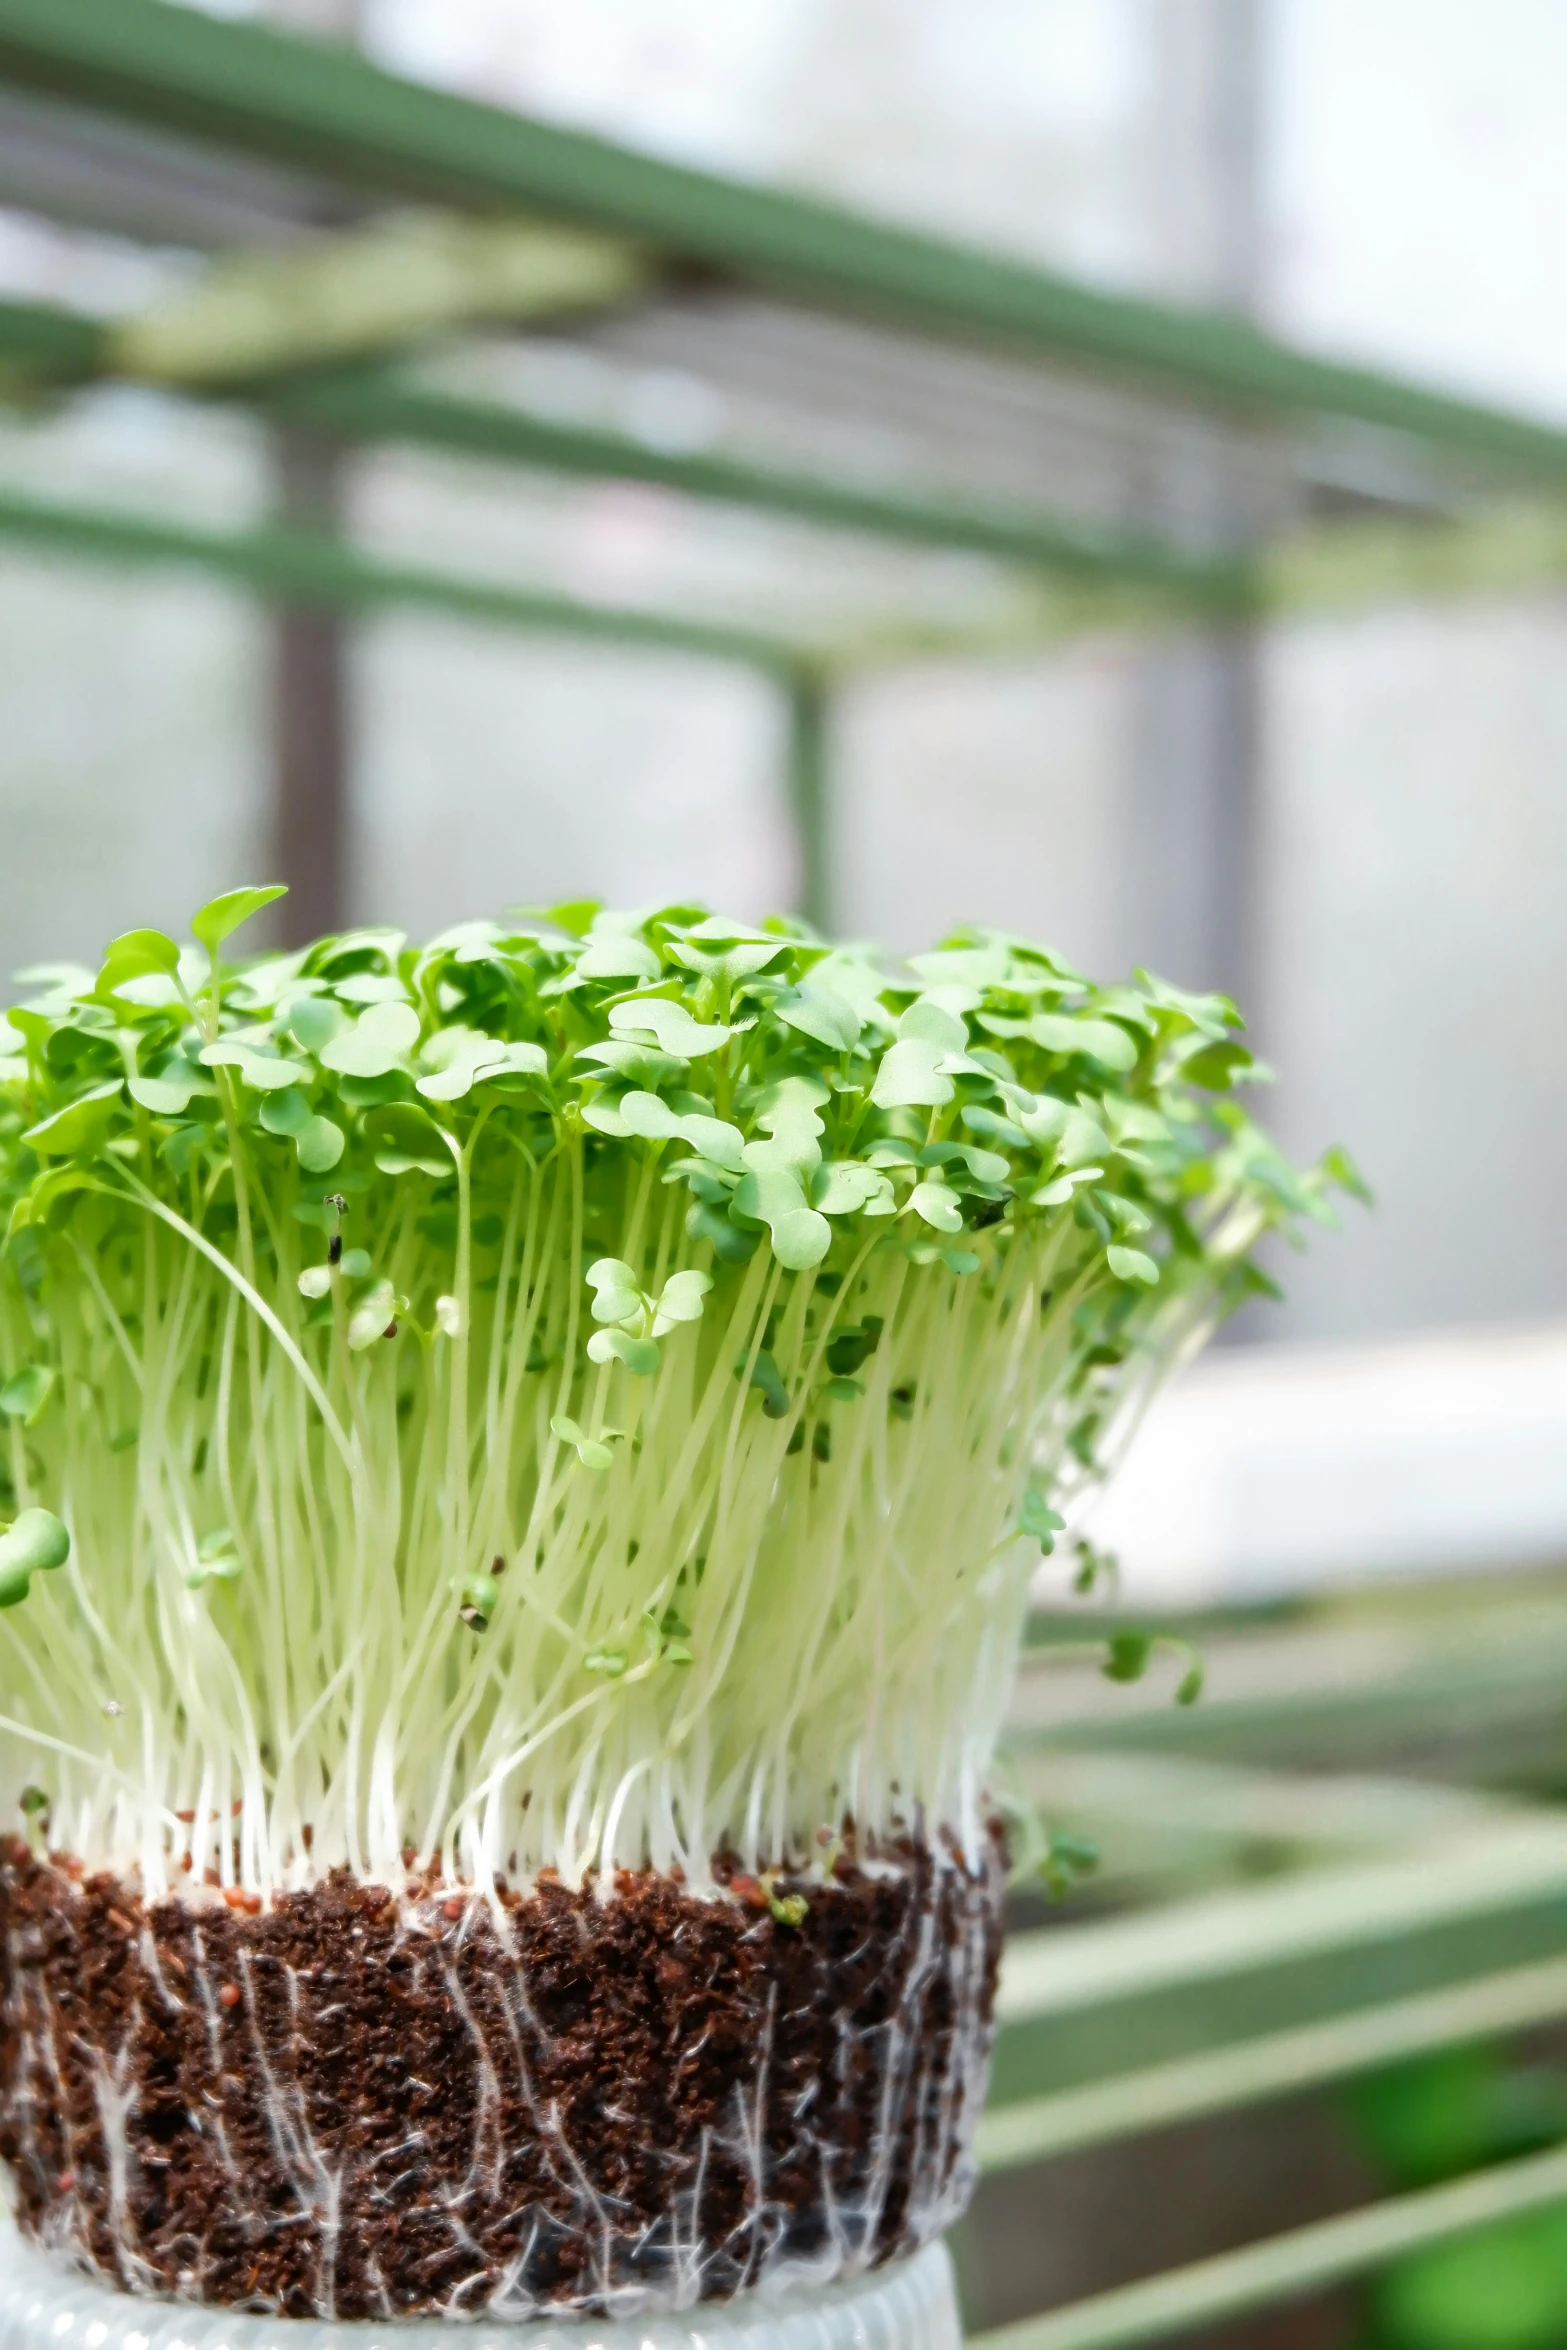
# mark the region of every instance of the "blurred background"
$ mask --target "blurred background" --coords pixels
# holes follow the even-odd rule
[[[1567,2341],[1566,2177],[1531,2172],[1567,2132],[1555,2029],[1567,2011],[1563,1564],[1567,1562],[1567,661],[1567,310],[1556,296],[1567,180],[1567,16],[1542,0],[899,0],[294,0],[182,10],[155,0],[0,0],[0,933],[8,969],[76,956],[243,879],[288,879],[294,934],[370,919],[424,932],[525,901],[705,899],[914,950],[964,920],[1040,936],[1105,978],[1139,965],[1237,995],[1278,1078],[1270,1115],[1296,1154],[1348,1142],[1376,1192],[1171,1392],[1089,1534],[1120,1557],[1120,1609],[1210,1654],[1209,1702],[1176,1717],[1156,1665],[1139,1691],[1107,1689],[1051,1563],[1012,1739],[1018,1781],[1057,1835],[1018,1923],[994,2136],[960,2261],[972,2321],[991,2326],[1451,2177],[1504,2178],[1501,2227],[1395,2263],[1313,2253],[1258,2317],[1190,2283],[1108,2332],[1034,2325],[1033,2350],[1115,2340],[1496,2346]],[[389,100],[387,77],[492,110],[459,117]],[[1179,2071],[1235,2037],[1231,2088]],[[1084,1871],[1102,1853],[1062,1925],[1044,1895]]]

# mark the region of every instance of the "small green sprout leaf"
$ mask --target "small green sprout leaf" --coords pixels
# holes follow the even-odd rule
[[[787,1417],[790,1409],[790,1397],[773,1354],[765,1349],[759,1352],[750,1374],[750,1385],[762,1392],[764,1416],[776,1419]],[[736,1377],[744,1376],[748,1356],[741,1356],[735,1365]]]
[[[711,1275],[695,1270],[686,1270],[670,1276],[659,1298],[651,1334],[655,1339],[674,1326],[701,1320],[705,1298],[713,1286]]]
[[[318,1055],[342,1032],[347,1019],[340,1005],[331,998],[323,996],[302,996],[291,1005],[287,1018],[288,1031],[306,1052]]]
[[[1150,1286],[1156,1285],[1160,1279],[1158,1263],[1143,1252],[1123,1245],[1111,1245],[1106,1252],[1109,1269],[1118,1281],[1141,1283]]]
[[[810,1205],[824,1216],[857,1214],[887,1215],[895,1212],[896,1202],[891,1183],[880,1170],[860,1162],[842,1161],[827,1164],[817,1170],[810,1189]]]
[[[768,1910],[776,1923],[786,1928],[797,1929],[803,1924],[809,1912],[809,1902],[803,1894],[796,1892],[780,1895],[768,1888]]]
[[[852,1051],[865,1025],[857,1010],[830,987],[806,984],[773,997],[771,1008],[778,1018],[795,1030],[839,1052]]]
[[[1098,1845],[1083,1833],[1053,1827],[1048,1833],[1046,1847],[1036,1862],[1037,1871],[1051,1897],[1062,1900],[1100,1866],[1101,1856]]]
[[[396,1301],[391,1281],[384,1278],[378,1281],[349,1317],[346,1341],[353,1352],[361,1352],[383,1337],[392,1335],[395,1327]]]
[[[97,978],[96,991],[100,994],[111,994],[130,981],[152,976],[173,977],[178,971],[179,949],[174,941],[156,930],[138,930],[123,934],[110,943]]]
[[[1029,1023],[1029,1032],[1035,1042],[1054,1055],[1080,1054],[1120,1074],[1135,1068],[1139,1049],[1124,1028],[1109,1020],[1038,1014]]]
[[[622,1648],[611,1646],[595,1646],[587,1651],[583,1659],[584,1668],[591,1672],[601,1673],[610,1678],[619,1678],[627,1669],[627,1652]]]
[[[603,1257],[590,1266],[585,1278],[595,1295],[591,1310],[592,1318],[599,1323],[641,1327],[649,1318],[649,1305],[631,1267],[622,1260]]]
[[[308,1173],[316,1174],[328,1172],[342,1157],[347,1139],[339,1125],[323,1115],[316,1115],[309,1118],[295,1136],[296,1153],[301,1168]]]
[[[381,1077],[407,1067],[410,1054],[418,1043],[420,1023],[416,1010],[402,1002],[371,1003],[355,1024],[322,1047],[318,1056],[322,1066],[342,1075],[368,1079]]]
[[[200,1589],[213,1580],[232,1582],[242,1573],[242,1564],[232,1531],[224,1524],[210,1530],[198,1543],[195,1564],[185,1570],[184,1579],[189,1589]]]
[[[70,1534],[60,1519],[44,1508],[27,1507],[0,1536],[0,1608],[16,1605],[27,1597],[33,1574],[55,1570],[64,1564],[70,1553]]]
[[[462,1587],[463,1608],[472,1610],[483,1619],[486,1627],[499,1602],[501,1585],[492,1572],[476,1571],[465,1578]]]
[[[241,1040],[229,1038],[203,1047],[200,1057],[204,1067],[235,1067],[245,1085],[258,1092],[275,1092],[296,1086],[301,1073],[299,1064],[278,1054],[259,1049]]]
[[[26,1130],[20,1139],[41,1156],[72,1156],[94,1150],[104,1137],[122,1093],[122,1080],[113,1079],[97,1084],[64,1107]]]
[[[906,1212],[912,1211],[933,1228],[951,1234],[963,1230],[963,1220],[958,1195],[942,1181],[933,1178],[924,1180],[915,1186],[906,1204]]]
[[[565,1414],[555,1414],[549,1424],[556,1437],[574,1448],[583,1467],[596,1473],[608,1471],[613,1465],[614,1456],[608,1443],[589,1437],[575,1419]]]
[[[945,1046],[917,1037],[896,1040],[882,1057],[871,1092],[872,1103],[881,1108],[942,1106],[952,1100],[956,1089],[951,1077],[943,1073],[942,1065],[948,1055]]]
[[[365,1134],[375,1148],[376,1165],[381,1172],[395,1175],[417,1170],[436,1177],[450,1173],[454,1163],[452,1149],[429,1112],[415,1103],[391,1103],[370,1108],[364,1117]]]
[[[55,1387],[56,1375],[52,1367],[34,1364],[16,1373],[0,1387],[0,1416],[21,1421],[26,1428],[37,1422],[47,1405]]]
[[[600,1328],[589,1340],[586,1349],[589,1359],[600,1365],[618,1359],[633,1376],[649,1376],[658,1369],[660,1360],[659,1347],[651,1337],[633,1336],[623,1328]]]
[[[303,1090],[296,1084],[284,1089],[268,1093],[261,1104],[259,1122],[265,1131],[281,1137],[296,1137],[309,1125],[311,1114],[307,1098]]]
[[[1037,1488],[1030,1487],[1024,1495],[1019,1517],[1018,1530],[1020,1536],[1037,1541],[1043,1556],[1053,1552],[1055,1536],[1064,1529],[1065,1520],[1049,1506]]]
[[[695,1020],[682,1004],[662,996],[637,996],[612,1006],[609,1023],[617,1035],[639,1039],[649,1036],[662,1052],[686,1061],[707,1056],[726,1045],[735,1031],[723,1024],[703,1024]]]
[[[232,934],[257,913],[287,893],[285,885],[245,887],[224,893],[210,901],[192,918],[191,928],[193,937],[213,955]]]
[[[1114,1633],[1107,1643],[1106,1659],[1102,1667],[1104,1677],[1117,1682],[1130,1683],[1140,1680],[1146,1672],[1155,1644],[1151,1636],[1130,1631]]]

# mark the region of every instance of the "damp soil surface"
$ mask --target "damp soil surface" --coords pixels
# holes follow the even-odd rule
[[[620,1875],[611,1898],[545,1881],[493,1910],[459,1891],[418,1885],[397,1896],[340,1873],[252,1915],[216,1894],[147,1906],[117,1877],[93,1877],[0,1843],[0,2139],[26,2232],[121,2288],[286,2315],[371,2318],[676,2308],[761,2285],[848,2274],[914,2249],[945,2227],[968,2196],[968,2146],[983,2098],[1000,1935],[1000,1845],[976,1863],[914,1843],[839,1863],[831,1883],[759,1885],[720,1863],[721,1896],[703,1899],[653,1872]]]

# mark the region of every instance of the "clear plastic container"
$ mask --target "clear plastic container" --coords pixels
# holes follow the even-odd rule
[[[683,2314],[616,2319],[570,2318],[514,2324],[288,2320],[144,2299],[106,2289],[25,2244],[8,2216],[0,2209],[0,2350],[379,2350],[384,2343],[400,2350],[960,2350],[961,2332],[947,2250],[938,2241],[913,2258],[823,2290],[744,2295],[731,2302],[706,2302]]]

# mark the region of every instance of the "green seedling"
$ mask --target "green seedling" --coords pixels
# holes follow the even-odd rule
[[[95,970],[50,965],[0,1024],[0,1484],[14,1518],[0,1546],[0,1810],[42,1783],[56,1840],[95,1866],[134,1867],[152,1899],[191,1861],[265,1892],[345,1867],[396,1882],[406,1846],[468,1883],[650,1863],[701,1885],[724,1847],[754,1871],[807,1856],[823,1820],[888,1834],[917,1814],[982,1850],[987,1778],[1029,1581],[1173,1363],[1260,1281],[1251,1253],[1269,1229],[1330,1220],[1329,1193],[1357,1180],[1341,1156],[1301,1173],[1265,1138],[1238,1089],[1252,1071],[1233,1006],[1149,979],[1099,989],[1043,948],[993,931],[962,931],[906,965],[825,944],[795,923],[736,923],[681,905],[624,915],[584,906],[460,927],[423,947],[378,927],[235,961],[232,934],[276,893],[238,890],[194,918],[194,944],[128,931]],[[105,1725],[106,1687],[137,1724],[135,1745]]]

